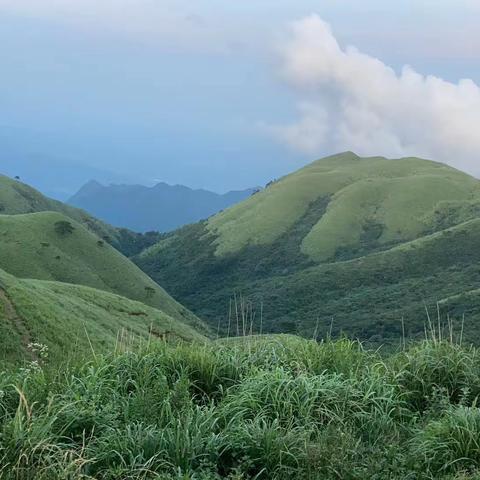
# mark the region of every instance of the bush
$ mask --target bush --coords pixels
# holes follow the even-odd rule
[[[55,222],[54,227],[56,233],[61,236],[72,234],[75,229],[75,227],[68,221],[63,220]]]

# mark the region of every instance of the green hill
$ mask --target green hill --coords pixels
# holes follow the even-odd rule
[[[80,357],[91,353],[92,348],[96,353],[111,352],[115,347],[122,348],[141,339],[145,341],[160,338],[178,338],[201,341],[206,340],[191,327],[162,312],[135,301],[92,288],[55,282],[34,280],[21,280],[0,270],[0,363],[16,363],[37,357],[29,344],[36,343],[46,345],[49,350],[49,355],[53,361],[64,361],[71,356]]]
[[[433,228],[437,221],[436,217],[450,206],[451,202],[467,202],[480,199],[480,184],[476,179],[443,164],[414,158],[391,160],[379,157],[361,158],[350,152],[317,161],[271,185],[264,191],[212,218],[207,224],[208,231],[217,236],[215,240],[217,257],[236,252],[249,245],[263,245],[273,243],[305,217],[309,217],[311,227],[301,239],[299,250],[314,260],[323,261],[332,259],[345,249],[357,250],[366,242],[382,246],[413,239]]]
[[[124,228],[116,228],[92,216],[85,211],[49,198],[33,188],[19,181],[0,174],[0,214],[7,215],[15,215],[51,211],[60,213],[81,224],[102,239],[106,241],[128,256],[138,253],[145,248],[154,244],[160,237],[159,233],[151,232],[145,234],[137,233]]]
[[[262,306],[262,329],[272,332],[291,332],[311,336],[313,332],[324,333],[331,328],[335,334],[342,330],[365,339],[380,340],[396,338],[402,333],[402,317],[409,334],[421,333],[426,317],[425,306],[441,302],[443,312],[456,299],[451,315],[462,316],[457,296],[480,287],[479,261],[480,227],[480,182],[472,177],[440,163],[413,158],[390,160],[382,158],[361,158],[350,152],[320,160],[271,184],[263,191],[206,221],[180,229],[135,258],[136,263],[184,304],[215,326],[219,321],[225,332],[230,300],[234,294],[244,303],[242,311],[258,324]],[[477,330],[475,323],[480,311],[475,295],[471,295],[467,315],[472,336]]]
[[[7,215],[12,215],[50,211],[58,212],[80,223],[100,237],[111,237],[113,241],[118,237],[118,233],[115,228],[93,217],[84,211],[49,198],[43,195],[33,188],[19,181],[0,174],[0,214]]]
[[[115,249],[78,223],[59,213],[53,211],[20,215],[0,215],[0,268],[17,277],[59,281],[74,284],[83,285],[115,293],[134,300],[140,301],[160,310],[178,321],[183,321],[200,329],[204,328],[203,323],[189,311],[178,303],[128,259]]]

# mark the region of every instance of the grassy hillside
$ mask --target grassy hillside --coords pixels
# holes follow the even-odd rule
[[[96,219],[84,211],[65,204],[61,202],[48,198],[33,188],[17,180],[1,175],[0,176],[0,214],[7,215],[12,215],[50,211],[59,212],[83,225],[91,231],[97,234],[100,238],[109,237],[115,240],[118,234],[114,228],[107,224]]]
[[[215,326],[220,322],[223,332],[227,332],[229,304],[234,294],[243,297],[249,315],[255,317],[256,330],[260,328],[260,310],[263,310],[262,329],[272,332],[291,332],[311,336],[316,329],[319,335],[333,329],[334,334],[342,331],[375,341],[397,339],[402,332],[402,317],[408,333],[415,335],[422,332],[426,320],[425,303],[436,313],[436,301],[441,302],[443,313],[451,312],[457,319],[465,313],[468,331],[480,342],[480,306],[474,294],[470,295],[468,307],[460,308],[457,296],[480,287],[480,225],[480,181],[442,164],[418,159],[387,160],[380,158],[362,159],[353,154],[344,154],[318,161],[272,184],[264,191],[205,222],[180,229],[138,256],[135,261],[182,303]]]
[[[134,232],[125,228],[116,228],[92,216],[85,211],[49,198],[33,188],[15,179],[0,175],[0,215],[13,215],[51,211],[61,213],[81,224],[100,238],[112,245],[127,256],[133,255],[152,245],[160,239],[161,235],[156,232],[149,232],[145,234]]]
[[[124,256],[115,249],[82,226],[59,213],[51,212],[43,212],[23,215],[0,215],[0,268],[20,278],[31,278],[43,280],[52,280],[88,286],[118,294],[145,303],[166,313],[176,320],[183,321],[200,328],[204,325],[190,312],[174,300],[160,287]],[[71,225],[73,230],[63,231],[60,226]]]
[[[317,328],[319,336],[333,329],[333,334],[345,331],[361,338],[378,342],[401,338],[403,327],[407,336],[422,335],[424,326],[428,322],[426,306],[433,321],[437,323],[437,302],[442,323],[447,321],[447,317],[459,324],[464,317],[465,334],[470,340],[480,343],[480,297],[477,290],[480,285],[480,255],[477,248],[480,243],[480,219],[476,219],[451,228],[390,249],[353,260],[315,266],[290,275],[273,277],[255,282],[242,291],[256,303],[262,301],[269,307],[273,305],[274,316],[269,315],[265,323],[274,331],[295,331],[308,336]]]
[[[61,375],[50,375],[48,370],[26,369],[0,374],[0,478],[5,480],[22,479],[49,480],[81,479],[113,480],[126,479],[199,480],[366,480],[476,480],[480,474],[480,413],[477,402],[480,391],[479,350],[435,339],[414,345],[388,356],[366,350],[359,344],[347,341],[319,343],[280,336],[265,341],[261,338],[201,346],[193,344],[174,345],[161,344],[145,350],[96,358],[81,367],[69,368]]]
[[[127,344],[136,344],[142,339],[145,343],[149,339],[154,342],[156,338],[181,338],[187,340],[205,340],[194,329],[161,311],[119,296],[92,288],[55,282],[32,280],[21,280],[0,270],[0,363],[4,368],[6,363],[19,363],[27,359],[41,360],[41,354],[31,344],[37,343],[48,346],[49,361],[54,363],[91,355],[91,348],[97,353],[112,351],[115,347],[122,348]]]
[[[271,244],[291,228],[308,213],[310,206],[323,198],[326,203],[324,211],[312,220],[311,228],[301,240],[300,250],[315,261],[332,260],[341,249],[353,250],[360,247],[365,236],[369,235],[380,246],[413,239],[435,226],[436,222],[435,216],[451,202],[480,201],[480,184],[476,179],[443,164],[415,158],[389,160],[379,157],[361,158],[349,152],[317,161],[298,171],[275,182],[263,191],[238,205],[210,219],[207,224],[207,229],[216,236],[216,256],[239,252],[244,246]]]

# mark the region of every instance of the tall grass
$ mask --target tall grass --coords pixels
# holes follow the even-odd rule
[[[480,416],[476,401],[480,390],[480,360],[476,349],[459,346],[444,340],[426,341],[385,357],[349,340],[318,342],[286,336],[241,338],[204,345],[177,344],[153,344],[138,352],[117,352],[109,356],[97,356],[86,364],[55,371],[54,366],[29,366],[0,374],[0,480],[138,479],[314,479],[475,479],[480,475]]]

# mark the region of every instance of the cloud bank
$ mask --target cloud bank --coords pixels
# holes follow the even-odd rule
[[[330,26],[316,14],[292,24],[288,41],[281,50],[283,76],[297,90],[301,100],[298,105],[299,118],[294,124],[270,127],[271,132],[297,150],[314,156],[327,151],[353,150],[361,155],[407,156],[412,155],[436,159],[476,174],[480,174],[480,87],[471,80],[465,79],[452,83],[433,76],[423,76],[406,65],[399,74],[381,61],[359,51],[354,47],[342,48],[333,34]]]

